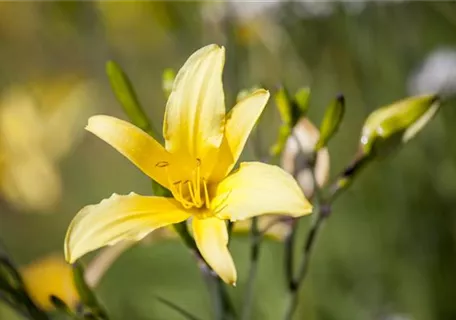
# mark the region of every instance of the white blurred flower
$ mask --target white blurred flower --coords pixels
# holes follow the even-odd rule
[[[326,17],[332,15],[334,11],[334,3],[330,2],[322,1],[297,1],[296,3],[298,4],[296,14],[303,18],[322,17]]]
[[[234,17],[244,22],[246,22],[259,17],[263,17],[276,11],[273,11],[282,4],[282,0],[247,1],[232,0],[221,2],[209,2],[202,6],[203,19],[214,22],[219,22],[226,18],[230,18]]]
[[[414,318],[409,315],[403,314],[391,314],[382,319],[385,320],[414,320]]]
[[[436,93],[444,97],[456,94],[456,49],[452,48],[441,48],[432,52],[425,60],[418,70],[413,73],[409,80],[409,91],[413,94],[429,94]]]

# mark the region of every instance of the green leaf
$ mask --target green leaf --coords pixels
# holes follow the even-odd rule
[[[326,146],[328,142],[337,131],[344,115],[345,111],[345,100],[343,94],[334,99],[331,103],[327,108],[324,115],[322,122],[320,126],[320,137],[315,147],[316,152],[317,151]]]
[[[113,61],[108,61],[106,65],[106,71],[114,94],[132,123],[158,140],[159,136],[148,119],[140,103],[128,77],[119,65]]]
[[[64,314],[69,316],[74,319],[77,319],[77,317],[68,306],[65,302],[58,297],[54,295],[51,295],[49,299],[52,305],[53,305],[55,309]]]
[[[25,290],[23,282],[21,277],[19,273],[15,267],[9,259],[5,256],[0,258],[0,289],[3,290],[12,292],[18,290]]]
[[[174,310],[181,315],[187,319],[192,320],[199,320],[198,318],[190,313],[184,309],[180,307],[174,303],[166,299],[160,297],[156,297],[157,299],[158,300],[169,307]]]
[[[175,230],[188,248],[195,251],[196,252],[198,252],[198,250],[195,242],[193,238],[190,234],[188,230],[187,222],[185,221],[179,223],[173,224],[173,226]]]
[[[383,155],[411,140],[434,116],[440,107],[439,101],[437,95],[423,95],[404,99],[387,106],[381,108],[371,113],[366,120],[362,130],[360,142],[361,148],[364,154],[368,155],[374,153]]]
[[[21,276],[12,262],[0,247],[0,300],[4,299],[9,304],[17,311],[33,319],[40,320],[47,320],[49,319],[45,312],[36,306],[30,297],[26,289]]]
[[[139,101],[129,79],[125,73],[117,63],[113,61],[108,61],[106,65],[106,71],[109,78],[112,89],[117,99],[120,103],[123,109],[132,123],[150,135],[157,140],[159,139],[159,135],[153,127],[139,102]],[[174,80],[174,71],[170,69],[166,69],[163,74],[163,86],[166,94],[167,87],[172,88],[172,83]],[[170,192],[154,181],[152,181],[152,189],[155,196],[169,196]]]
[[[88,285],[85,280],[84,273],[84,269],[82,265],[78,262],[73,264],[73,275],[74,283],[82,303],[85,307],[89,308],[94,315],[101,319],[108,319],[106,312],[104,310],[99,303],[99,302],[91,288]]]

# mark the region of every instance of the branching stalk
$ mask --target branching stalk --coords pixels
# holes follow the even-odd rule
[[[292,320],[293,316],[298,304],[299,292],[300,287],[304,281],[308,272],[311,256],[315,243],[324,221],[330,216],[332,209],[332,204],[336,197],[346,190],[351,184],[355,175],[359,173],[360,171],[371,158],[359,154],[351,164],[345,168],[328,189],[328,194],[323,198],[315,179],[314,167],[312,167],[312,176],[314,180],[314,184],[316,193],[314,204],[318,209],[316,216],[311,225],[303,245],[303,251],[296,276],[293,272],[293,245],[296,229],[290,235],[291,241],[286,243],[286,252],[289,253],[285,256],[287,268],[287,276],[290,298],[289,302],[286,309],[285,320]]]

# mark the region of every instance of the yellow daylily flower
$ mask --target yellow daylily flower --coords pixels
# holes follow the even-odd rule
[[[52,211],[59,201],[62,190],[62,184],[58,164],[75,146],[84,121],[93,107],[94,95],[96,91],[93,83],[83,79],[64,76],[49,80],[42,79],[30,84],[6,88],[2,90],[0,100],[0,197],[5,200],[18,211],[47,213]]]
[[[21,268],[20,272],[27,290],[32,300],[40,307],[45,310],[53,310],[54,308],[50,300],[50,295],[55,295],[65,302],[70,307],[75,308],[79,298],[73,279],[72,268],[67,264],[60,255],[52,254],[35,261],[28,265]]]
[[[114,244],[122,240],[139,240],[157,228],[191,219],[193,236],[201,254],[208,264],[225,282],[235,284],[237,276],[234,263],[227,247],[228,235],[225,220],[241,220],[264,214],[279,214],[297,217],[311,213],[312,207],[291,175],[279,167],[257,162],[241,163],[239,169],[229,175],[241,153],[252,128],[264,109],[269,97],[269,92],[263,89],[257,90],[238,102],[229,114],[225,115],[224,95],[222,77],[225,55],[224,47],[210,45],[200,49],[190,56],[176,76],[166,107],[163,131],[165,147],[141,130],[129,123],[112,117],[102,115],[91,117],[86,129],[111,145],[130,160],[147,175],[171,191],[173,198],[139,195],[132,193],[128,195],[114,195],[98,204],[85,207],[75,217],[69,227],[65,241],[65,257],[71,263],[83,255],[104,246]]]

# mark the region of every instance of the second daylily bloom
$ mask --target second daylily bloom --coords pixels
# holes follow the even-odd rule
[[[240,155],[251,130],[264,109],[269,97],[269,91],[259,89],[238,102],[231,112],[225,115],[224,93],[222,82],[222,74],[225,57],[224,47],[209,45],[195,52],[178,72],[166,108],[163,131],[165,148],[143,131],[127,122],[107,116],[95,116],[90,118],[87,129],[114,147],[150,177],[172,192],[172,198],[139,195],[132,193],[128,195],[114,195],[98,204],[85,207],[76,216],[69,227],[65,242],[65,258],[71,263],[86,253],[122,240],[139,240],[155,229],[168,225],[178,223],[191,218],[193,236],[201,254],[208,264],[225,282],[234,284],[237,278],[234,263],[227,247],[228,234],[225,220],[237,221],[264,214],[281,214],[297,217],[310,213],[312,209],[293,177],[279,167],[257,162],[241,163],[239,169],[229,175]]]

